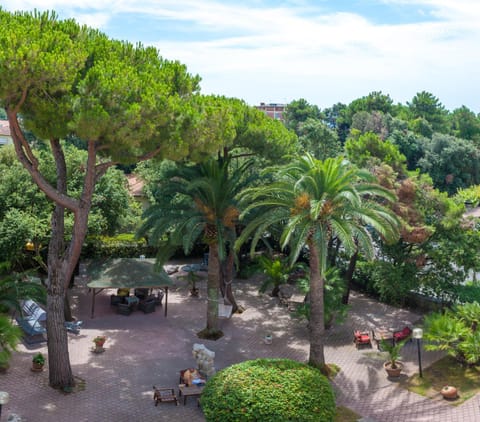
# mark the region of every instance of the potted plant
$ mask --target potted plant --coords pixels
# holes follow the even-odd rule
[[[106,337],[107,336],[98,336],[94,338],[93,341],[95,345],[96,349],[103,349],[104,343],[105,345]]]
[[[35,372],[42,372],[45,364],[45,356],[40,352],[36,354],[35,354],[32,359],[32,366],[31,370]]]
[[[406,341],[393,342],[382,339],[381,344],[382,349],[388,353],[389,360],[384,363],[384,367],[389,377],[399,377],[403,368],[403,364],[397,360],[400,358],[400,350],[404,345]]]

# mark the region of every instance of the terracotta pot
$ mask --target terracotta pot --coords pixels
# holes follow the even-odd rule
[[[102,348],[105,343],[106,340],[97,340],[99,341],[95,341],[95,346],[98,348]]]
[[[32,366],[31,370],[34,372],[39,372],[43,371],[44,365],[45,364],[43,364],[32,362]]]
[[[456,387],[450,386],[444,386],[440,392],[445,399],[454,399],[458,397],[458,392]]]
[[[392,368],[391,366],[391,362],[390,361],[384,363],[384,368],[386,371],[388,375],[388,377],[392,377],[394,378],[399,377],[403,368],[403,364],[402,363],[397,361],[396,364],[396,368]]]

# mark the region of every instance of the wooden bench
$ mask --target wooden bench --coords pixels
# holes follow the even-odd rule
[[[21,303],[21,315],[16,317],[17,324],[20,326],[26,335],[24,338],[26,342],[30,344],[46,341],[45,335],[46,333],[46,329],[42,323],[42,322],[46,321],[46,311],[39,306],[34,300],[26,300]]]
[[[175,403],[178,407],[178,400],[176,396],[173,388],[158,388],[154,386],[153,385],[154,395],[153,397],[154,401],[156,407],[158,403],[167,402]]]

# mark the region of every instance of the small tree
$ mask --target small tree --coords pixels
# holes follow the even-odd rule
[[[389,359],[388,361],[391,369],[398,369],[397,363],[400,358],[400,351],[406,343],[406,340],[395,342],[389,341],[382,339],[381,344],[382,350],[386,351],[388,355]]]
[[[285,258],[277,257],[272,258],[262,255],[258,257],[258,266],[264,274],[265,278],[259,289],[260,293],[265,293],[269,286],[273,285],[273,288],[271,292],[271,296],[278,296],[280,285],[287,283],[291,271],[291,267]]]

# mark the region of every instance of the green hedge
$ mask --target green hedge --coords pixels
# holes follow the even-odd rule
[[[156,250],[147,244],[146,239],[135,239],[135,234],[120,234],[114,237],[100,236],[93,236],[87,238],[82,249],[82,258],[113,257],[130,258],[142,255],[149,257],[155,256]]]
[[[258,359],[233,365],[219,372],[207,382],[200,402],[207,421],[230,422],[286,422],[333,421],[335,413],[335,400],[333,390],[328,380],[319,370],[298,362],[286,359]]]

